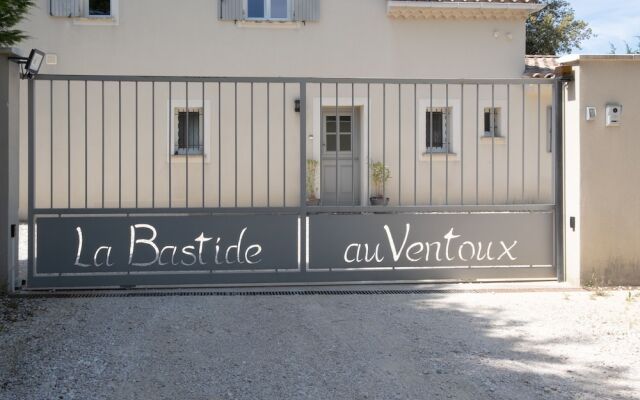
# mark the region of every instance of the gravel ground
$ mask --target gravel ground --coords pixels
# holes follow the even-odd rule
[[[640,293],[617,292],[595,294],[587,292],[507,293],[441,293],[418,295],[261,296],[205,297],[172,296],[164,297],[45,299],[4,299],[0,305],[0,399],[411,399],[444,398],[467,399],[640,399]]]

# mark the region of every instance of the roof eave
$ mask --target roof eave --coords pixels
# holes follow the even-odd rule
[[[436,2],[416,1],[388,0],[387,5],[387,15],[394,18],[409,19],[524,19],[531,14],[540,11],[545,5],[533,3],[512,3],[480,2],[466,3],[468,2]]]

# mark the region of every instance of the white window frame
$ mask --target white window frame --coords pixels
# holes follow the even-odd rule
[[[497,106],[493,107],[485,107],[483,113],[483,119],[482,123],[483,127],[483,136],[491,138],[492,137],[499,138],[503,137],[502,132],[502,108]],[[490,126],[488,132],[486,129],[485,122],[486,114],[490,112],[493,117],[494,118],[490,118]]]
[[[419,117],[419,129],[421,140],[421,145],[415,147],[418,153],[418,157],[421,162],[442,161],[446,160],[453,161],[458,161],[461,143],[461,126],[459,122],[461,117],[461,102],[459,97],[451,97],[447,100],[445,97],[441,97],[434,94],[433,100],[428,97],[417,99],[417,108],[420,112]],[[434,150],[430,152],[426,145],[427,141],[426,134],[427,112],[431,109],[435,110],[449,108],[448,119],[448,152]]]
[[[110,15],[89,15],[89,0],[83,0],[82,5],[82,16],[74,19],[73,23],[76,25],[118,25],[119,5],[119,0],[110,0]]]
[[[188,111],[189,113],[193,113],[197,112],[199,116],[198,121],[198,126],[199,142],[202,146],[202,150],[198,150],[198,152],[190,152],[188,148],[184,151],[180,152],[179,141],[179,114],[182,112],[187,112],[187,107],[177,107],[173,108],[174,115],[173,116],[174,126],[173,132],[174,136],[173,139],[172,156],[184,156],[188,154],[190,156],[202,156],[204,152],[204,111],[203,107],[195,107],[190,104]]]
[[[189,154],[188,157],[184,154],[175,154],[178,144],[178,120],[175,114],[181,110],[186,110],[187,102],[183,99],[172,99],[170,105],[167,100],[167,119],[170,114],[172,119],[171,124],[167,123],[166,144],[166,152],[167,156],[166,161],[179,162],[184,162],[188,159],[191,162],[202,162],[202,157],[204,157],[206,163],[210,163],[210,152],[212,127],[211,114],[211,105],[209,100],[205,100],[204,105],[201,99],[189,99],[188,104],[190,110],[203,109],[202,128],[200,131],[203,143],[203,149],[201,154]]]
[[[244,0],[245,20],[250,21],[291,21],[293,17],[293,0],[287,0],[287,16],[284,18],[277,18],[271,17],[271,4],[272,0],[264,0],[264,17],[249,17],[249,0]]]
[[[425,153],[441,153],[443,154],[451,152],[452,129],[451,129],[452,107],[437,107],[428,107],[425,111],[424,115],[425,121],[425,128],[424,133],[425,139],[423,143],[425,144]],[[430,142],[431,137],[427,132],[427,127],[431,128],[431,126],[426,115],[430,113],[441,113],[443,119],[442,123],[443,135],[443,142],[442,147],[431,147],[426,144]]]

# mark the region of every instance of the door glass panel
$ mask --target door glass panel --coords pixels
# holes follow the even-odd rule
[[[340,137],[340,151],[351,151],[351,135],[349,134],[341,134]]]
[[[334,133],[336,132],[336,120],[335,116],[327,116],[326,119],[326,132],[329,133],[329,132]]]
[[[336,135],[334,134],[327,134],[326,137],[326,151],[335,152],[336,150]]]
[[[340,132],[342,133],[347,132],[351,132],[351,116],[340,116]]]
[[[283,19],[288,18],[287,8],[287,4],[288,0],[271,0],[271,18],[276,18]]]
[[[265,18],[265,13],[264,0],[248,0],[248,17],[251,18]]]

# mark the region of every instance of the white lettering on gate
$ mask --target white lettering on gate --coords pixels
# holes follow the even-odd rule
[[[243,264],[254,265],[261,262],[262,246],[257,243],[245,245],[248,228],[244,227],[234,243],[225,247],[221,245],[222,237],[216,238],[215,246],[211,246],[213,255],[209,263],[204,254],[207,249],[207,243],[214,239],[206,236],[202,233],[193,240],[194,244],[189,244],[181,246],[170,244],[160,247],[157,242],[158,232],[154,226],[149,224],[136,224],[129,226],[130,235],[128,259],[128,266],[137,267],[146,267],[154,265],[165,266],[184,266],[189,267],[198,264],[202,266],[228,264]],[[85,239],[81,227],[76,227],[77,239],[77,248],[74,266],[83,268],[94,267],[110,267],[115,265],[112,257],[113,247],[105,245],[97,247],[91,259],[87,260],[85,256]],[[151,256],[147,255],[147,259],[139,259],[145,255],[140,253],[145,248],[151,251]]]
[[[386,241],[392,257],[393,261],[397,263],[403,259],[411,263],[435,261],[439,262],[443,261],[452,262],[457,259],[463,262],[484,261],[502,261],[505,257],[514,262],[518,258],[511,253],[519,241],[513,241],[509,246],[503,241],[499,242],[503,252],[496,257],[494,241],[485,242],[457,241],[462,236],[454,232],[452,227],[443,237],[443,241],[423,242],[410,242],[411,223],[407,223],[401,240],[392,233],[391,229],[388,225],[384,225],[383,229],[385,233]],[[345,263],[350,264],[365,262],[369,263],[373,261],[380,264],[384,259],[384,255],[379,254],[381,243],[374,244],[375,250],[373,255],[369,256],[369,243],[349,243],[345,249],[343,259]],[[365,247],[365,257],[361,257],[361,249]]]

